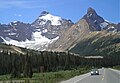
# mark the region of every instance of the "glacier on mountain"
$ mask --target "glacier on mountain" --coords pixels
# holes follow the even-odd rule
[[[41,32],[35,31],[37,32],[33,32],[32,35],[32,39],[30,40],[26,39],[25,41],[20,41],[20,42],[12,39],[8,37],[5,38],[1,37],[4,41],[4,43],[9,44],[10,44],[21,47],[26,48],[38,50],[46,50],[42,48],[44,48],[48,46],[48,45],[54,41],[55,41],[60,37],[57,37],[53,39],[49,39],[44,36],[41,35]]]
[[[42,25],[46,24],[47,21],[49,21],[52,23],[50,24],[56,26],[61,25],[61,24],[60,20],[61,22],[62,18],[58,16],[54,16],[50,14],[47,14],[44,16],[39,17],[40,20],[42,20],[41,22],[41,26]]]

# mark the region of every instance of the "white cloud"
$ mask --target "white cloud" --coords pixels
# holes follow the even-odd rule
[[[20,14],[17,16],[21,17],[23,15]]]
[[[14,14],[14,16],[19,17],[23,16],[20,14]]]

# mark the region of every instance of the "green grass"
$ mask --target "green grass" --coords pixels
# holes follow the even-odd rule
[[[113,70],[114,69],[120,70],[120,65],[116,66],[113,66]]]
[[[0,75],[0,80],[9,80],[10,79],[10,75]]]
[[[86,73],[90,70],[86,68],[79,68],[81,69],[73,70],[69,70],[56,72],[52,72],[40,73],[34,73],[32,78],[18,78],[10,79],[10,75],[1,75],[0,77],[0,81],[11,80],[23,80],[27,81],[25,82],[28,83],[29,80],[30,82],[31,83],[55,83],[65,80],[72,78],[72,77]]]

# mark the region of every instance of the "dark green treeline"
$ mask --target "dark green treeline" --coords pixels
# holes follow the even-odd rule
[[[99,67],[103,67],[101,66],[107,67],[111,67],[116,65],[120,65],[120,57],[119,55],[113,56],[106,56],[103,58],[94,59],[77,56],[68,52],[50,52],[46,51],[36,52],[27,52],[27,53],[23,55],[24,54],[13,53],[5,51],[4,51],[0,53],[0,75],[9,74],[11,74],[11,77],[15,78],[16,77],[32,77],[33,73],[38,72],[48,72],[53,71],[66,70],[77,69],[79,67],[93,67],[91,66]]]

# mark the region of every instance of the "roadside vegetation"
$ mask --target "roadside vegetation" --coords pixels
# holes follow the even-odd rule
[[[37,83],[49,83],[53,83],[68,79],[77,75],[80,75],[89,71],[92,66],[97,67],[112,67],[115,65],[119,65],[120,63],[120,57],[119,55],[111,56],[111,55],[109,56],[107,55],[102,58],[85,58],[84,56],[80,56],[69,52],[61,52],[43,51],[38,51],[23,49],[22,48],[20,49],[26,53],[23,53],[23,54],[16,52],[10,51],[6,49],[4,51],[5,47],[4,45],[4,49],[1,48],[0,55],[0,81],[9,81],[16,80],[20,81],[24,83],[23,81],[26,81],[26,83],[32,83],[30,82]],[[118,66],[117,68],[119,68]]]
[[[4,82],[3,83],[7,81],[12,82],[16,82],[16,81],[20,83],[20,82],[29,83],[29,82],[32,83],[54,83],[69,79],[75,76],[80,75],[86,73],[90,71],[90,68],[86,67],[84,68],[80,68],[71,70],[67,70],[63,71],[53,72],[39,73],[34,73],[32,77],[33,78],[13,78],[15,79],[11,78],[11,77],[10,73],[9,75],[1,75],[0,78],[0,82]]]
[[[116,65],[118,66],[113,66],[113,70],[114,69],[120,70],[120,65]]]

